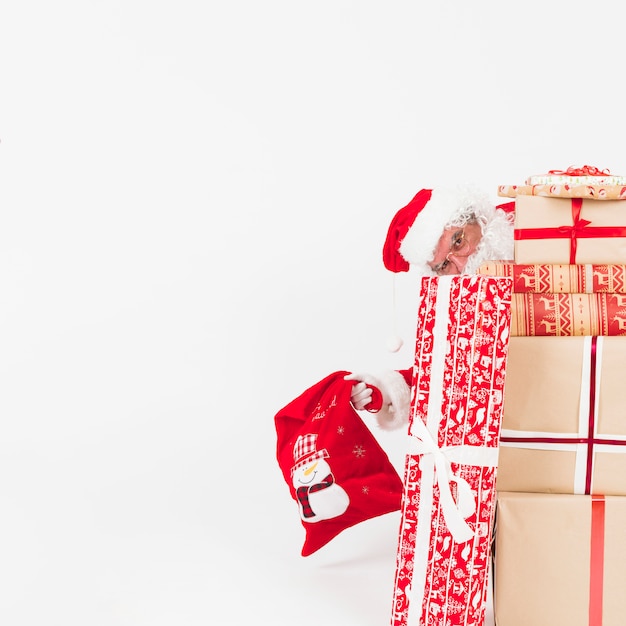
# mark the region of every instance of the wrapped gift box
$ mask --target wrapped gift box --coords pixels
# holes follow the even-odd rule
[[[495,481],[510,321],[510,279],[466,275],[423,278],[421,288],[409,429],[409,450],[406,461],[392,615],[392,625],[483,625],[488,589],[488,572],[495,493]]]
[[[626,498],[618,496],[596,496],[499,492],[497,505],[494,576],[494,608],[496,624],[500,626],[623,626],[625,621],[623,593],[626,573]]]
[[[626,421],[624,417],[624,373],[626,369],[626,337],[586,337],[514,337],[510,338],[497,482],[498,490],[579,494],[601,493],[615,495],[626,495]]]
[[[548,264],[617,264],[626,263],[626,202],[619,200],[600,201],[576,198],[568,199],[564,198],[518,195],[515,200],[514,261],[519,264],[531,263]]]
[[[587,198],[603,200],[616,199],[626,199],[626,176],[611,175],[609,170],[604,170],[591,166],[586,165],[581,168],[571,167],[566,170],[552,170],[544,174],[528,176],[524,185],[502,185],[498,187],[498,194],[507,197],[516,197],[520,195],[533,195],[569,198]]]
[[[602,293],[513,293],[511,305],[511,336],[563,336],[602,335],[609,336],[626,335],[626,294]]]
[[[626,264],[519,264],[502,261],[491,261],[479,266],[478,273],[484,275],[510,277],[513,281],[512,291],[515,293],[626,293]]]
[[[578,169],[572,168],[566,171],[552,171],[545,174],[533,175],[529,176],[525,181],[525,185],[550,184],[567,184],[576,186],[583,185],[602,185],[619,186],[626,185],[626,176],[615,175],[611,175],[607,169],[603,171],[592,167],[587,166],[583,168]]]
[[[626,186],[623,184],[618,185],[590,183],[585,184],[555,183],[547,184],[507,185],[498,186],[498,195],[502,197],[515,198],[521,195],[563,198],[586,198],[594,200],[626,200]]]

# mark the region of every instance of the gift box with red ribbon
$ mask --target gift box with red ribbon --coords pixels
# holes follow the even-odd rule
[[[513,293],[511,305],[511,336],[571,336],[596,335],[613,336],[626,335],[626,294],[603,293]]]
[[[626,263],[626,202],[619,200],[594,200],[579,198],[565,198],[519,195],[515,198],[514,262],[520,264],[532,263],[545,264],[617,264]]]
[[[552,185],[556,184],[563,185],[604,185],[619,186],[626,185],[626,176],[614,175],[607,169],[601,169],[594,166],[584,165],[581,167],[571,166],[564,170],[551,170],[545,174],[531,175],[526,179],[525,184],[529,185],[546,184]]]
[[[488,261],[479,266],[478,273],[484,275],[509,277],[513,279],[512,289],[514,293],[617,293],[626,294],[626,264],[519,264],[503,261]]]
[[[391,624],[398,626],[425,624],[478,626],[483,624],[486,610],[496,475],[510,320],[511,279],[467,275],[422,278],[419,312],[406,463]]]
[[[579,168],[571,167],[566,170],[551,170],[545,174],[531,176],[527,178],[524,185],[498,185],[498,195],[505,197],[516,197],[522,195],[573,198],[586,198],[600,200],[626,200],[626,176],[611,175],[609,170],[586,165]]]
[[[581,185],[559,184],[535,184],[533,185],[498,185],[497,195],[501,197],[514,198],[522,195],[564,198],[585,198],[595,200],[626,200],[626,185],[610,185],[588,184]]]
[[[510,338],[497,482],[497,489],[504,491],[585,494],[599,493],[626,496],[626,421],[624,417],[624,373],[626,369],[626,337],[582,337],[514,337]]]
[[[623,593],[626,576],[626,496],[596,496],[499,492],[497,501],[494,579],[494,609],[496,624],[504,626],[621,626],[625,623]]]

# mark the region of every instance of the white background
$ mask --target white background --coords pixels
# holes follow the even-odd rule
[[[381,248],[390,219],[421,188],[448,182],[478,184],[496,199],[497,184],[518,184],[528,175],[585,163],[626,175],[622,83],[624,6],[606,2],[392,1],[353,0],[287,1],[6,0],[0,4],[0,508],[0,622],[5,626],[315,625],[376,626],[389,623],[399,515],[388,515],[349,530],[311,558],[300,557],[304,529],[274,457],[274,413],[319,379],[338,369],[373,371],[410,365],[415,278],[397,276],[397,318],[406,348],[394,355],[384,347],[393,325],[391,274],[382,267]],[[397,438],[378,434],[395,462],[401,463]]]

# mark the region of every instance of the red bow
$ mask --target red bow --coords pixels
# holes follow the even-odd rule
[[[572,225],[568,226],[533,228],[516,228],[514,231],[514,240],[520,240],[537,239],[570,238],[570,255],[569,264],[576,264],[577,240],[581,238],[626,237],[626,227],[596,226],[589,226],[591,222],[580,217],[583,202],[582,198],[571,198],[572,218]]]
[[[576,168],[571,165],[566,171],[560,170],[550,170],[547,174],[554,175],[584,176],[600,176],[609,175],[610,171],[607,169],[601,170],[593,166],[585,165],[580,168]]]

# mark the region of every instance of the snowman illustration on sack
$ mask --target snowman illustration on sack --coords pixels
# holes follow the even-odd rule
[[[326,459],[330,457],[326,449],[316,450],[317,434],[306,434],[298,437],[294,445],[294,465],[291,470],[292,478],[292,483],[295,489],[301,517],[303,521],[313,523],[340,516],[346,511],[350,502],[349,497],[345,490],[336,483],[329,464]]]

